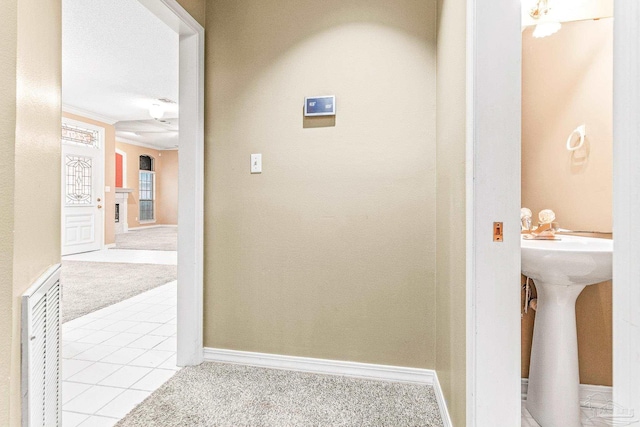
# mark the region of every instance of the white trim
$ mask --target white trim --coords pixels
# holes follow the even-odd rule
[[[610,407],[613,397],[613,388],[609,386],[594,385],[584,384],[580,384],[580,406],[586,408],[605,408]],[[521,400],[524,401],[527,399],[528,385],[528,378],[521,378]]]
[[[433,387],[444,427],[451,427],[452,425],[444,397],[435,370],[343,361],[281,355],[222,349],[204,348],[203,352],[205,361],[253,366],[274,369],[330,375],[334,375],[373,380],[429,385]]]
[[[615,405],[628,413],[640,414],[640,366],[637,361],[640,350],[640,287],[636,284],[640,273],[640,231],[636,225],[635,214],[640,208],[640,169],[637,165],[640,155],[640,120],[640,82],[637,78],[640,74],[640,5],[637,0],[616,0],[614,4],[613,93],[613,132],[614,136],[613,151],[613,219],[614,241],[613,272],[613,377],[614,390],[613,397]]]
[[[75,107],[69,105],[63,104],[62,107],[62,111],[71,114],[77,115],[89,119],[104,123],[109,125],[113,125],[120,120],[98,114],[85,110]]]
[[[179,102],[180,107],[179,128],[179,140],[180,154],[179,159],[178,244],[177,364],[181,366],[200,364],[203,360],[203,257],[204,235],[204,88],[204,28],[175,0],[137,0],[145,7],[179,34]]]
[[[285,370],[352,377],[387,381],[433,385],[437,376],[434,370],[352,362],[262,353],[210,348],[206,347],[204,351],[204,361],[219,362]]]
[[[473,143],[474,133],[474,116],[472,108],[474,100],[474,53],[472,32],[474,28],[475,12],[475,0],[466,0],[466,97],[465,101],[466,113],[465,169],[466,214],[465,227],[466,231],[465,254],[466,326],[465,330],[466,346],[466,394],[465,398],[466,410],[466,422],[469,427],[475,426],[476,403],[475,399],[476,393],[476,383],[475,379],[476,365],[476,354],[475,349],[476,345],[475,328],[476,315],[475,298],[475,261],[473,256],[474,242],[474,222],[473,207],[475,202],[473,189],[474,175],[474,147]]]
[[[433,385],[436,398],[441,418],[443,423],[443,427],[454,427],[451,419],[443,392],[438,378],[436,373],[434,371],[435,379]]]
[[[163,151],[171,149],[147,143],[140,142],[132,140],[118,136],[116,136],[116,142],[118,143],[122,143],[136,146],[151,149],[158,151]]]
[[[104,249],[111,249],[116,248],[116,243],[110,243],[112,244],[108,244],[104,245]]]
[[[521,91],[521,2],[512,0],[495,0],[490,7],[480,0],[467,0],[467,162],[466,281],[467,397],[466,426],[481,427],[498,425],[517,426],[521,421],[520,398],[520,320],[518,305],[520,272],[520,229],[519,218],[521,183],[520,175]],[[504,242],[492,242],[493,221],[504,222]]]

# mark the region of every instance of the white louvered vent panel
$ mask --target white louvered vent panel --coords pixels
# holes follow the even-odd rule
[[[38,383],[44,384],[46,377],[46,341],[43,339],[30,339],[30,347],[29,351],[32,365],[29,375],[31,385]],[[35,305],[32,311],[31,337],[44,337],[46,332],[46,298],[41,298]],[[44,421],[44,410],[45,406],[44,391],[44,387],[37,389],[34,386],[31,390],[30,411],[33,414],[43,414],[42,421]]]
[[[60,273],[60,265],[55,265],[44,275],[23,295],[22,304],[22,423],[23,427],[57,427],[61,425],[60,408],[60,285],[59,277]]]
[[[57,426],[60,419],[60,347],[61,343],[60,310],[60,280],[47,292],[46,300],[47,304],[46,348],[46,367],[53,367],[47,374],[45,378],[45,425]]]

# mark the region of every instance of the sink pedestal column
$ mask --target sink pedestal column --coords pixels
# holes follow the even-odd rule
[[[580,421],[579,384],[579,370],[575,304],[578,296],[586,286],[582,285],[553,285],[536,280],[535,283],[538,297],[531,354],[528,389],[526,406],[533,418],[543,427],[583,427]]]

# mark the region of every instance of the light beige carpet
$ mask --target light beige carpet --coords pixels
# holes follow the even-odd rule
[[[260,368],[217,363],[204,363],[200,366],[184,368],[119,422],[116,427],[238,427],[242,426],[285,427],[341,426],[346,427],[432,427],[443,426],[432,386],[395,383]]]
[[[115,241],[116,244],[115,249],[155,250],[172,251],[177,251],[177,227],[154,227],[132,230],[126,233],[116,234]]]
[[[91,262],[73,261],[63,261],[61,273],[62,299],[62,319],[63,323],[134,296],[177,279],[177,266],[171,265]]]

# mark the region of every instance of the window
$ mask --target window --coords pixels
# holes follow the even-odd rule
[[[140,170],[149,171],[154,171],[154,160],[152,157],[145,155],[141,155],[140,158],[140,164],[139,168]]]
[[[94,148],[99,148],[99,132],[96,130],[92,130],[70,125],[64,122],[61,129],[62,133],[61,135],[64,142],[71,143]]]
[[[154,208],[155,190],[155,185],[154,160],[151,156],[142,155],[140,158],[139,185],[139,219],[141,222],[146,221],[151,221],[155,220]]]

